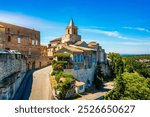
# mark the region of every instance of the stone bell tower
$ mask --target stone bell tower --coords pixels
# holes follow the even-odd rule
[[[78,35],[78,29],[74,24],[73,19],[70,19],[70,23],[68,27],[67,25],[66,31],[66,34]]]
[[[62,38],[62,43],[70,42],[68,43],[73,44],[77,42],[77,41],[81,41],[81,37],[82,36],[78,35],[78,30],[77,26],[74,25],[73,19],[70,19],[70,23],[69,26],[66,27],[66,33]]]

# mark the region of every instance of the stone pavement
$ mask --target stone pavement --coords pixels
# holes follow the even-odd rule
[[[52,66],[48,66],[48,67],[43,68],[34,72],[33,75],[33,81],[31,93],[29,99],[32,100],[46,100],[53,99],[52,91],[51,87],[50,78],[49,76],[52,71]]]

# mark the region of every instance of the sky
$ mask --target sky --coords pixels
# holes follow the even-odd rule
[[[18,25],[37,30],[41,32],[41,44],[48,45],[49,41],[53,39],[61,36],[65,34],[65,29],[69,24],[70,18],[73,18],[75,24],[78,28],[79,32],[79,35],[81,35],[83,40],[87,42],[95,41],[101,45],[105,50],[107,52],[114,52],[122,54],[150,54],[150,9],[149,4],[150,6],[150,0],[8,0],[0,0],[0,22],[5,22]]]

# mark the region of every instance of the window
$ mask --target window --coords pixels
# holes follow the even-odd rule
[[[74,55],[74,62],[78,62],[78,55]]]
[[[83,55],[80,55],[80,62],[83,62]]]
[[[79,70],[80,68],[80,66],[78,65],[74,65],[74,70]]]
[[[36,45],[38,45],[38,41],[36,39]]]
[[[95,64],[96,62],[96,58],[94,56],[93,61]]]
[[[34,40],[32,40],[32,45],[34,45]]]
[[[11,36],[8,36],[8,42],[11,42]]]
[[[83,85],[79,87],[79,90],[83,90]]]
[[[18,43],[21,43],[21,37],[18,37]]]

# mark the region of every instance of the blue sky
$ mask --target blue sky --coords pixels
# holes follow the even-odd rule
[[[149,4],[150,6],[150,0],[12,0],[8,1],[0,0],[1,5],[0,10],[0,21],[11,23],[18,25],[24,26],[29,28],[33,28],[41,32],[41,43],[46,45],[54,38],[59,37],[65,34],[65,29],[68,24],[71,17],[73,18],[75,24],[79,29],[79,33],[82,37],[82,39],[88,42],[93,41],[97,42],[108,52],[115,52],[125,54],[150,54],[150,9]]]

